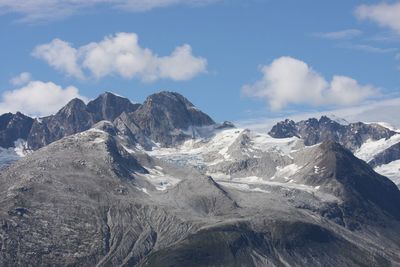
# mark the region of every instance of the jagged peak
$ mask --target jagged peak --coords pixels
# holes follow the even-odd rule
[[[58,113],[61,113],[73,111],[80,111],[85,110],[87,106],[86,105],[83,100],[82,100],[78,98],[75,98],[71,100],[61,109],[60,109]]]
[[[162,103],[165,101],[169,101],[180,102],[184,104],[188,107],[194,107],[194,106],[190,101],[180,94],[176,92],[168,91],[161,91],[156,93],[155,93],[147,97],[146,101],[145,99],[145,104],[148,103]]]

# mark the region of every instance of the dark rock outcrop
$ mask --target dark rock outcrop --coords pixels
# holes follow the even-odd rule
[[[62,138],[69,135],[84,131],[90,128],[96,121],[93,114],[88,111],[85,103],[79,99],[73,99],[64,107],[54,115],[42,118],[40,121],[36,120],[33,125],[27,140],[29,147],[35,150]]]
[[[94,100],[90,101],[87,105],[87,111],[91,113],[96,121],[106,120],[111,121],[115,119],[124,112],[128,112],[127,113],[135,111],[141,104],[133,104],[126,98],[118,96],[109,92],[105,92],[98,97]]]
[[[268,134],[275,138],[286,138],[296,136],[304,140],[305,145],[312,145],[326,141],[334,141],[339,143],[352,151],[354,151],[362,145],[367,139],[378,140],[383,138],[387,139],[397,133],[378,124],[367,124],[360,122],[343,125],[333,120],[326,116],[322,116],[319,120],[313,118],[295,123],[293,120],[286,120],[275,125]]]
[[[190,135],[184,132],[190,129],[190,127],[198,127],[211,125],[215,123],[210,117],[195,107],[194,105],[181,95],[176,92],[162,92],[151,95],[146,100],[135,112],[131,113],[132,119],[145,136],[156,142],[166,146],[170,146],[176,143],[184,140]]]
[[[17,114],[7,113],[0,116],[0,147],[7,148],[14,146],[14,142],[18,140],[18,139],[22,139],[26,140],[28,136],[34,120],[30,117],[26,116],[19,112],[15,113]]]
[[[374,156],[374,158],[370,161],[368,162],[370,166],[375,167],[385,164],[387,164],[393,161],[399,160],[400,158],[400,143],[396,143],[398,144],[393,145],[390,147],[381,152]]]

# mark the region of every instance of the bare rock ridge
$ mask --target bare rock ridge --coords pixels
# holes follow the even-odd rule
[[[287,120],[280,122],[273,126],[269,133],[273,138],[284,138],[296,136],[303,139],[306,145],[312,145],[327,141],[334,141],[353,151],[361,146],[367,139],[378,140],[383,138],[387,139],[397,133],[378,124],[366,124],[361,122],[353,123],[346,125],[341,124],[333,120],[326,116],[322,116],[319,120],[314,118],[302,121],[296,123],[291,120]]]
[[[64,137],[87,130],[99,121],[106,120],[113,122],[130,134],[137,136],[136,140],[144,147],[149,147],[153,141],[168,146],[192,136],[185,130],[196,127],[216,124],[210,117],[199,110],[183,96],[172,92],[162,92],[149,96],[143,104],[133,104],[126,98],[107,92],[86,104],[81,99],[74,99],[54,115],[37,119],[33,119],[20,113],[14,114],[9,113],[0,116],[0,146],[4,148],[13,147],[16,140],[21,139],[26,140],[29,149],[36,150]]]
[[[109,92],[107,92],[102,94],[94,100],[89,102],[87,106],[87,110],[94,115],[96,121],[106,120],[111,121],[115,120],[118,116],[124,112],[133,112],[141,106],[138,103],[134,104],[132,103],[126,98],[121,97]]]
[[[0,147],[6,148],[13,147],[18,139],[26,140],[27,139],[33,123],[34,121],[33,119],[18,112],[16,114],[8,113],[4,114],[0,116]]]
[[[284,138],[297,137],[302,139],[307,146],[313,145],[327,141],[333,141],[337,142],[354,153],[359,156],[374,168],[400,160],[400,142],[399,133],[376,123],[365,123],[359,122],[355,123],[343,124],[323,115],[319,120],[314,118],[297,122],[287,119],[274,125],[268,134],[275,138]],[[379,142],[386,142],[391,145],[383,150],[379,150]],[[400,175],[395,175],[394,179],[400,178]],[[371,144],[375,142],[377,144],[375,147]],[[374,148],[377,151],[367,151]],[[391,142],[391,138],[398,141]]]
[[[145,101],[136,111],[132,113],[132,118],[141,130],[143,134],[151,139],[164,145],[169,146],[184,140],[189,136],[191,137],[191,133],[184,132],[192,127],[210,126],[216,123],[207,115],[198,109],[184,97],[176,93],[168,92],[161,92],[161,93],[150,95]]]

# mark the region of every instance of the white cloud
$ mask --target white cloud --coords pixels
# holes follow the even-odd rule
[[[60,71],[64,72],[68,75],[78,78],[82,79],[84,76],[82,71],[78,65],[78,51],[70,45],[70,44],[59,39],[55,39],[49,43],[37,46],[32,53],[33,56],[43,60],[47,62],[51,66]]]
[[[146,11],[151,9],[176,5],[186,5],[193,6],[211,4],[221,0],[0,0],[0,14],[15,13],[22,15],[22,19],[21,20],[26,22],[61,19],[78,13],[82,13],[91,8],[102,7],[107,7],[123,11],[134,12]]]
[[[300,105],[322,106],[327,105],[341,106],[357,104],[366,99],[377,94],[377,89],[370,85],[362,86],[354,79],[344,76],[334,76],[332,81],[328,82],[325,78],[315,71],[304,62],[291,57],[282,57],[275,60],[269,65],[263,66],[261,70],[263,74],[262,79],[251,85],[247,85],[243,86],[242,91],[245,95],[259,98],[265,100],[272,110],[277,111],[291,104]]]
[[[71,86],[64,88],[51,82],[31,81],[28,84],[21,88],[10,91],[6,91],[2,95],[0,103],[0,113],[13,112],[19,111],[25,114],[36,116],[44,116],[52,114],[56,112],[73,98],[79,98],[86,101],[86,98],[80,95],[78,89],[75,87]]]
[[[322,38],[335,40],[344,39],[351,39],[355,37],[360,36],[362,33],[362,31],[355,29],[349,29],[345,30],[332,32],[318,33],[315,34],[315,36]]]
[[[361,5],[357,7],[355,13],[357,17],[361,20],[369,20],[373,21],[377,23],[381,26],[390,28],[400,34],[400,2],[391,4],[387,3],[383,3],[372,5]]]
[[[203,58],[193,56],[191,46],[187,44],[178,47],[168,56],[161,57],[153,53],[149,48],[142,48],[139,44],[138,36],[134,33],[118,33],[114,36],[105,37],[101,42],[93,42],[75,49],[69,43],[56,39],[47,44],[40,45],[34,49],[33,55],[46,61],[50,66],[71,76],[79,78],[84,78],[84,71],[90,72],[92,76],[98,79],[110,75],[118,75],[126,79],[138,78],[144,81],[153,81],[164,78],[178,81],[191,79],[198,74],[206,71],[207,65],[207,60]]]
[[[13,77],[10,81],[10,83],[15,86],[21,86],[28,83],[31,79],[31,73],[27,72],[23,72],[18,75],[19,76]]]

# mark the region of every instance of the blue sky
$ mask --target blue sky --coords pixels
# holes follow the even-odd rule
[[[355,109],[365,114],[351,119],[386,120],[396,124],[393,111],[374,118],[365,116],[367,108],[391,105],[395,108],[399,105],[400,58],[398,49],[400,40],[400,22],[395,18],[400,16],[400,7],[397,1],[386,1],[386,5],[378,1],[246,0],[220,0],[194,1],[190,4],[177,0],[143,0],[141,5],[137,0],[118,0],[118,6],[107,0],[82,1],[82,6],[70,6],[66,0],[15,1],[15,0],[0,1],[0,35],[4,37],[0,43],[0,88],[2,96],[0,107],[1,112],[21,110],[26,113],[45,115],[54,111],[68,99],[77,95],[90,99],[105,91],[111,91],[129,98],[133,101],[141,102],[151,93],[162,90],[178,91],[218,121],[227,120],[251,123],[262,123],[270,118],[293,117],[305,114],[335,113],[350,118]],[[135,62],[149,58],[139,71],[131,70],[135,64],[114,62],[112,54],[101,70],[97,60],[89,60],[95,46],[102,49],[101,57],[115,48],[118,33],[126,33],[128,37],[136,36],[139,40],[135,48],[140,52],[131,54]],[[58,39],[66,47],[76,52],[77,63],[66,55],[65,50],[57,50],[53,39]],[[386,18],[387,12],[395,12],[392,20]],[[17,78],[23,72],[29,73]],[[121,42],[130,38],[120,38]]]

